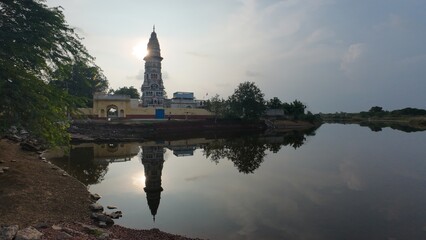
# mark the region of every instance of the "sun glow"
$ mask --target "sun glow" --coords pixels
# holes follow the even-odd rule
[[[143,59],[148,53],[147,46],[147,42],[144,42],[140,41],[139,43],[132,48],[132,55],[139,59],[139,60],[143,60]]]
[[[132,177],[132,181],[133,185],[137,186],[138,187],[144,188],[145,186],[145,182],[146,178],[143,172],[142,172]]]

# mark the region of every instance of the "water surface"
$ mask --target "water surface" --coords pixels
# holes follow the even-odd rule
[[[422,132],[407,133],[386,128],[378,132],[354,125],[327,124],[318,129],[315,134],[306,135],[302,134],[266,137],[249,137],[233,139],[191,139],[175,141],[111,144],[82,144],[74,146],[68,158],[54,159],[56,163],[88,185],[90,191],[102,195],[100,203],[104,205],[117,205],[125,216],[115,222],[126,227],[143,229],[158,228],[164,231],[194,237],[219,239],[426,239],[426,134]]]

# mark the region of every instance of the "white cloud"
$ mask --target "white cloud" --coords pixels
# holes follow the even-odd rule
[[[366,51],[366,44],[362,43],[357,43],[349,46],[341,61],[341,70],[342,70],[348,75],[352,74],[354,69],[353,66],[357,64],[365,53]]]

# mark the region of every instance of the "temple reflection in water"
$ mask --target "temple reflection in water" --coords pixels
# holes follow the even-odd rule
[[[161,185],[161,179],[164,160],[164,155],[165,149],[161,146],[146,146],[142,148],[142,154],[141,158],[144,167],[145,181],[145,186],[144,190],[146,193],[147,202],[154,220],[159,206],[161,197],[161,193],[163,189]]]
[[[227,159],[233,162],[238,171],[245,174],[251,174],[260,166],[264,159],[266,149],[275,153],[280,150],[281,146],[292,146],[294,149],[300,147],[306,140],[304,133],[292,133],[275,136],[259,137],[255,136],[229,139],[214,139],[198,138],[168,141],[153,141],[125,143],[83,143],[71,146],[69,156],[65,156],[64,152],[51,152],[49,158],[56,164],[88,186],[101,182],[108,170],[108,165],[114,163],[131,161],[136,156],[140,153],[140,161],[144,168],[145,183],[144,190],[146,194],[147,203],[154,221],[157,215],[161,199],[161,194],[163,190],[162,183],[162,174],[166,149],[169,149],[173,155],[178,157],[193,156],[196,149],[200,149],[205,157],[210,160],[217,163],[222,159]]]

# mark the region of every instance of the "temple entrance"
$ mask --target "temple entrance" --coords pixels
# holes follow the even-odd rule
[[[158,119],[164,119],[165,117],[165,113],[164,109],[155,109],[155,118]]]
[[[114,105],[109,105],[107,108],[107,118],[117,118],[119,117],[118,113],[119,115],[118,107]]]

